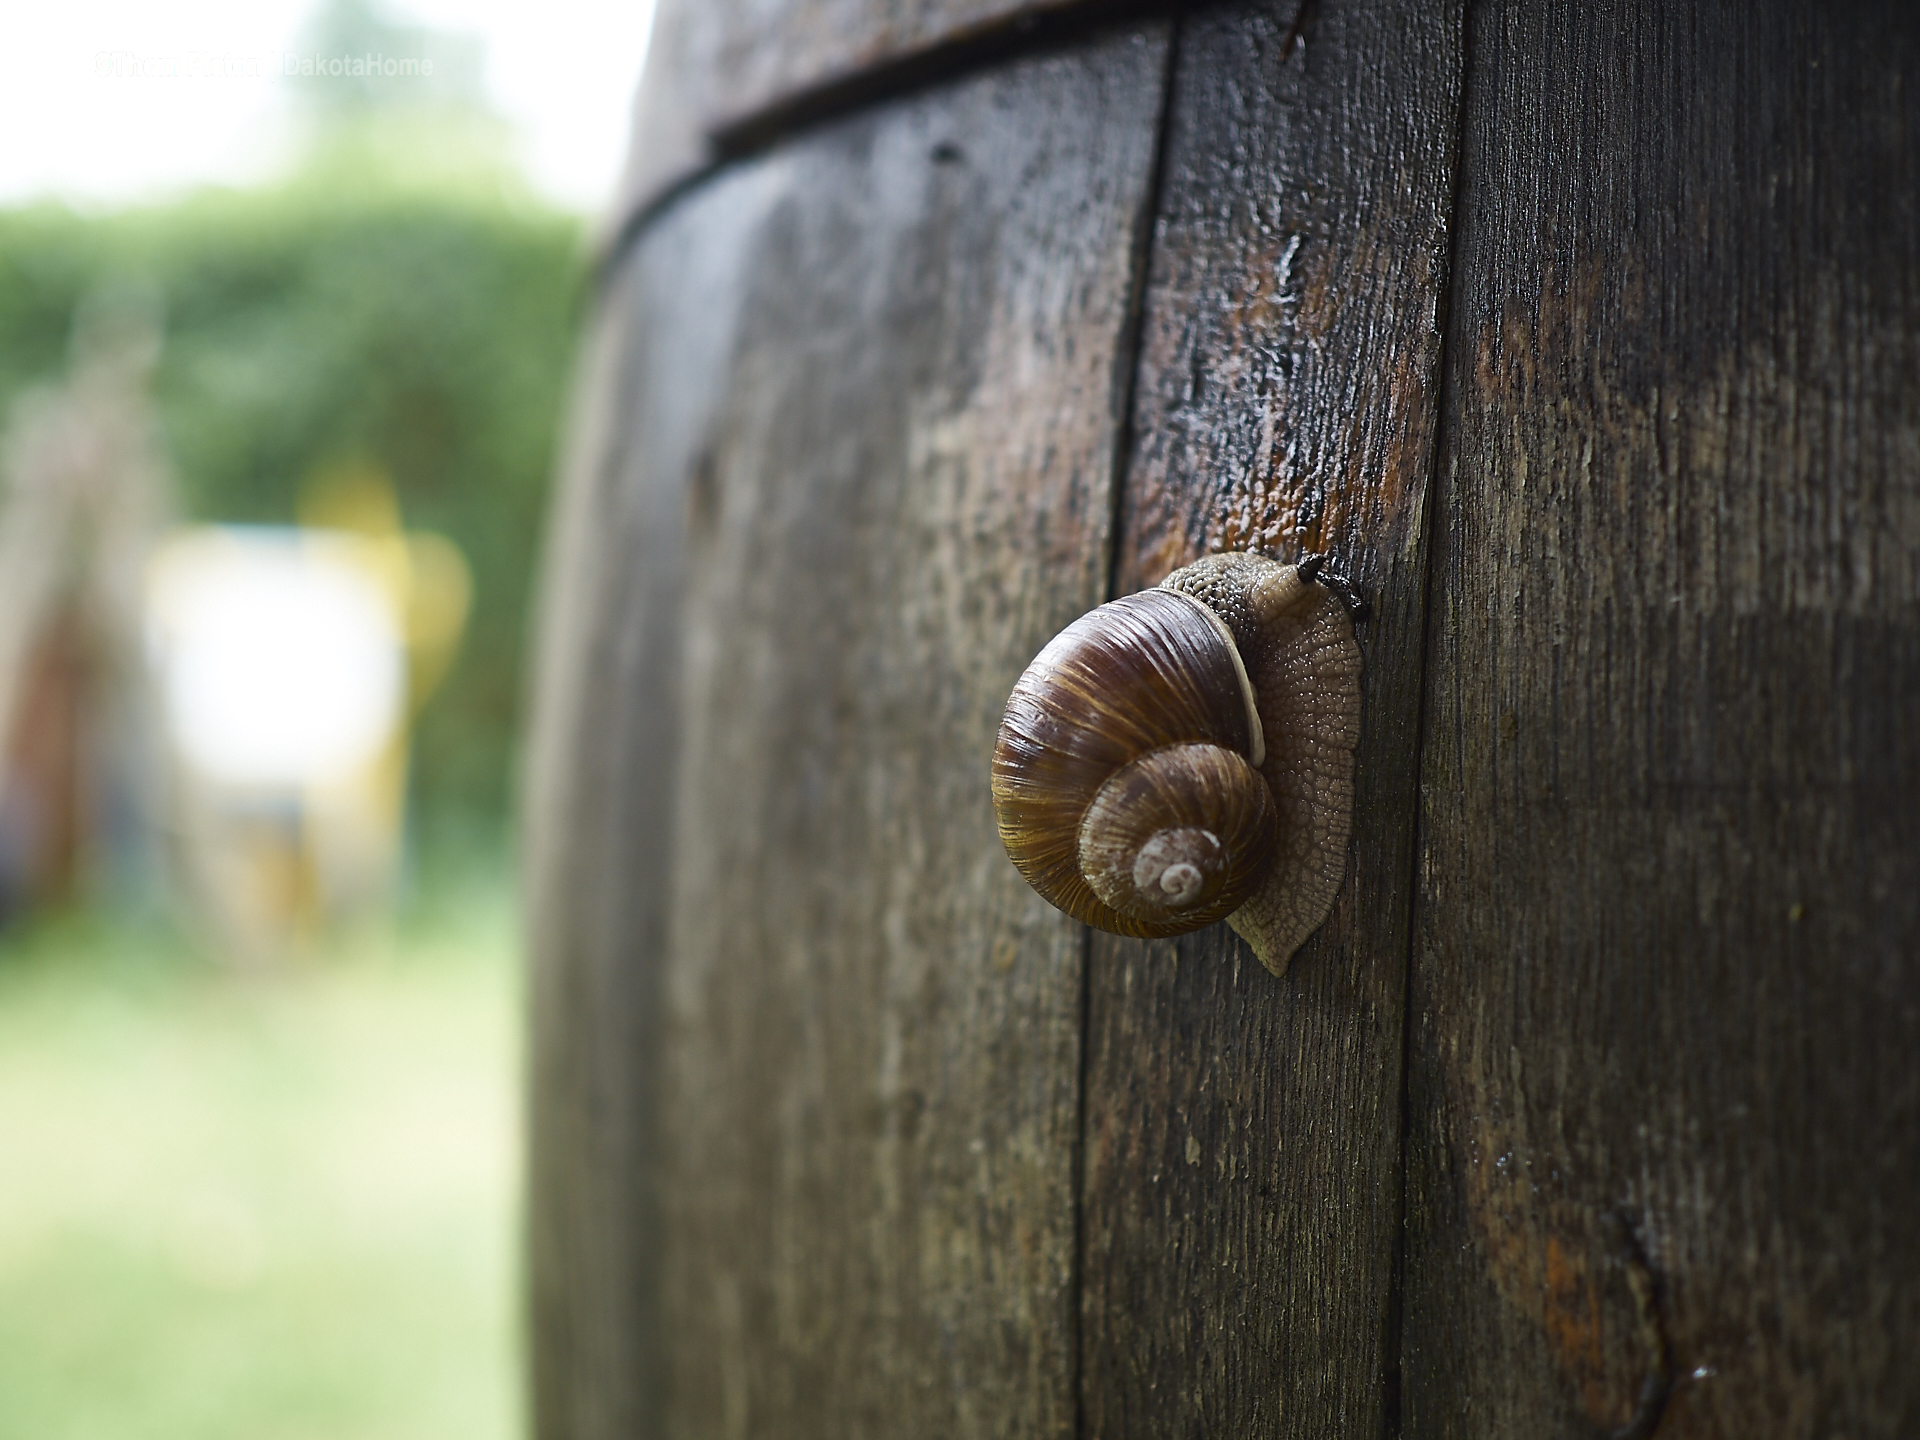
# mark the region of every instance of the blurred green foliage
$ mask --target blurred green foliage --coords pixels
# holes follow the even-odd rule
[[[459,661],[418,722],[412,775],[416,817],[429,836],[497,827],[506,810],[532,567],[586,272],[582,221],[536,201],[502,160],[497,124],[481,113],[336,117],[291,178],[260,191],[209,191],[166,205],[95,217],[50,204],[0,211],[0,407],[28,386],[63,374],[75,306],[98,290],[134,286],[158,295],[167,339],[156,377],[156,400],[184,519],[291,524],[302,482],[334,465],[371,462],[393,476],[406,525],[450,536],[472,564],[475,599]]]

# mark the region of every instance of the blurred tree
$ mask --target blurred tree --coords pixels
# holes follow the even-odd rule
[[[154,379],[162,429],[185,509],[193,519],[292,523],[302,485],[325,468],[365,461],[394,477],[405,524],[449,535],[472,563],[474,606],[459,659],[420,719],[412,777],[417,816],[429,835],[496,826],[505,812],[530,574],[585,274],[582,222],[535,199],[513,165],[505,128],[479,105],[479,55],[451,38],[397,26],[360,0],[335,0],[314,21],[314,48],[349,45],[393,56],[409,45],[447,59],[448,84],[430,92],[301,85],[314,125],[302,158],[284,182],[254,192],[207,191],[174,204],[93,218],[50,203],[0,211],[0,404],[62,370],[75,307],[103,284],[137,280],[163,299],[167,340]]]

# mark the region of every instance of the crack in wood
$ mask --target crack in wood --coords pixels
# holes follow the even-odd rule
[[[1659,1286],[1644,1250],[1628,1219],[1617,1211],[1609,1218],[1618,1257],[1626,1271],[1629,1288],[1637,1305],[1637,1335],[1647,1356],[1648,1366],[1635,1411],[1627,1424],[1611,1432],[1608,1440],[1650,1440],[1660,1422],[1673,1389],[1671,1351],[1660,1303]]]

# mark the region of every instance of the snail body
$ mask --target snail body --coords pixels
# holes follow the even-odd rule
[[[992,791],[1002,839],[1014,864],[1042,896],[1081,922],[1124,935],[1157,937],[1185,933],[1226,918],[1276,975],[1327,914],[1341,882],[1351,818],[1353,755],[1358,736],[1360,660],[1348,608],[1339,593],[1317,582],[1315,565],[1283,565],[1255,554],[1213,555],[1172,574],[1161,586],[1104,605],[1075,621],[1043,649],[1014,687],[1000,728],[992,764]]]

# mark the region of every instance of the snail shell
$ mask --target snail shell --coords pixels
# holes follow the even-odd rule
[[[1358,736],[1360,659],[1347,606],[1307,572],[1253,554],[1213,555],[1170,576],[1161,586],[1102,606],[1069,625],[1027,668],[1009,699],[993,757],[992,788],[1001,836],[1015,865],[1041,895],[1079,921],[1123,935],[1168,937],[1227,919],[1276,974],[1327,914],[1342,879],[1351,812],[1353,753]]]
[[[1082,616],[1045,648],[1017,683],[1008,703],[993,761],[993,789],[1002,838],[1017,868],[1044,897],[1083,922],[1129,936],[1180,934],[1222,918],[1243,903],[1270,863],[1276,816],[1268,788],[1255,767],[1264,745],[1251,685],[1228,629],[1200,600],[1163,588],[1126,597]]]

